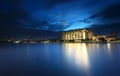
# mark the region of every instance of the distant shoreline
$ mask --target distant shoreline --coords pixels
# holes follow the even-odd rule
[[[88,41],[76,42],[71,42],[67,41],[69,42],[58,41],[50,42],[47,41],[43,42],[22,42],[18,43],[14,42],[0,42],[1,43],[8,43],[19,44],[23,43],[24,44],[29,44],[27,43],[31,44],[38,43],[45,44],[49,43],[47,44],[52,43],[120,43],[120,41],[112,41],[100,42],[92,41]]]

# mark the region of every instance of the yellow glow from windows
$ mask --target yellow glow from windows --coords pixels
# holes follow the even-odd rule
[[[83,34],[83,39],[86,39],[86,35],[84,31]]]

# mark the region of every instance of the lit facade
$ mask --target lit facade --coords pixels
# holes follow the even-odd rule
[[[74,30],[63,32],[62,35],[62,40],[74,40],[79,42],[81,40],[92,39],[94,33],[93,32],[93,31],[86,29],[76,29],[78,30]]]

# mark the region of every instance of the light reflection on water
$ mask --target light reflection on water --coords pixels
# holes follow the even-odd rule
[[[67,58],[70,62],[75,61],[76,65],[79,67],[83,67],[87,69],[89,69],[89,61],[87,48],[85,43],[79,44],[67,43],[69,44],[64,44],[63,46],[65,47],[65,51],[66,55]]]
[[[9,74],[4,76],[14,75],[19,76],[111,76],[116,76],[120,75],[120,44],[114,43],[107,43],[103,44],[95,43],[62,43],[57,44],[58,43],[54,44],[8,44],[0,45],[0,76],[2,76],[2,74]]]
[[[77,68],[84,69],[86,71],[86,75],[90,75],[89,72],[89,66],[90,68],[89,61],[88,52],[87,47],[85,43],[77,44],[79,43],[66,43],[68,44],[63,44],[63,45],[65,48],[65,52],[68,62],[69,63],[70,63],[74,62]]]
[[[107,47],[109,55],[111,56],[111,44],[109,43],[107,43]]]
[[[65,53],[68,63],[72,63],[70,65],[72,64],[72,66],[74,62],[78,69],[80,70],[84,70],[86,74],[84,75],[91,76],[97,76],[106,75],[104,76],[108,75],[111,76],[112,74],[112,76],[117,74],[118,75],[119,75],[118,70],[119,69],[120,69],[120,68],[116,69],[115,67],[117,66],[118,67],[120,67],[120,66],[118,66],[119,65],[115,63],[120,63],[120,58],[117,62],[116,60],[120,57],[120,48],[119,46],[120,44],[112,43],[98,44],[100,43],[67,43],[63,44],[64,49],[63,47],[63,49],[65,50]],[[116,70],[118,71],[116,71],[114,72],[113,69]],[[104,71],[101,71],[102,70]],[[105,71],[107,72],[104,72]]]

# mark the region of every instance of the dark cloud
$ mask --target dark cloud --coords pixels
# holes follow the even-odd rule
[[[78,1],[79,0],[44,0],[47,4],[48,8],[52,8],[56,5],[66,3]]]
[[[118,31],[120,30],[120,25],[119,27],[120,23],[120,22],[116,23],[112,23],[102,24],[96,24],[92,25],[92,28],[104,29],[108,30],[109,29],[114,31],[117,30],[115,31],[119,30]]]
[[[111,32],[112,31],[114,31],[118,33],[119,34],[120,34],[119,29],[120,31],[120,25],[119,27],[120,23],[120,3],[117,3],[110,5],[106,7],[101,11],[91,16],[89,19],[97,20],[98,22],[91,25],[89,26],[96,31],[97,31],[98,34],[102,33],[100,34],[105,34],[106,33],[107,34]]]
[[[91,23],[92,22],[86,19],[83,20],[78,20],[78,22],[88,23],[87,24]]]
[[[34,22],[30,24],[32,25],[26,25],[28,24],[24,25],[24,28],[29,29],[43,30],[50,31],[62,31],[70,26],[70,24],[68,24],[65,22],[56,23],[52,24],[48,22],[50,21],[48,21],[44,20],[40,21],[37,23],[35,22],[34,24]]]
[[[38,31],[40,32],[38,33],[36,32],[33,34],[37,33],[36,37],[38,34],[42,36],[44,36],[42,35],[47,32],[44,31],[52,31],[62,31],[66,29],[69,30],[69,29],[78,28],[85,28],[87,25],[92,24],[96,21],[99,21],[97,25],[96,23],[97,28],[106,28],[108,25],[110,29],[111,28],[115,28],[113,29],[120,28],[116,25],[119,25],[120,19],[120,3],[112,3],[116,0],[98,0],[100,1],[94,0],[89,0],[91,1],[85,0],[0,0],[0,33],[4,34],[5,33],[9,35],[10,32],[15,34],[15,33],[17,34],[18,31],[19,35],[21,34],[19,33],[24,34],[22,31],[23,31],[28,34],[31,34],[26,32],[28,31],[34,32],[35,30]],[[89,16],[94,13],[96,13],[95,15]],[[94,27],[95,25],[91,25],[91,27]],[[108,6],[107,6],[108,4],[113,4]],[[118,2],[120,0],[118,0],[115,1]],[[15,31],[17,30],[17,32],[16,33]],[[90,18],[87,17],[90,16]],[[91,21],[94,20],[96,20],[95,21]],[[95,12],[99,12],[97,13]],[[106,6],[108,7],[105,7]],[[86,19],[87,18],[89,19]],[[112,26],[113,25],[115,26]]]
[[[19,0],[0,0],[0,32],[4,31],[9,32],[11,30],[15,30],[15,28],[18,28],[20,24],[19,23],[18,21],[20,20],[24,20],[28,19],[28,15],[29,15],[27,11],[23,9],[20,9],[20,7],[21,1]]]
[[[120,21],[120,3],[115,3],[117,4],[113,4],[108,6],[101,11],[95,14],[90,17],[91,19],[100,18],[100,20],[108,20],[106,19],[111,20],[115,20],[119,19]]]
[[[119,32],[120,28],[120,25],[119,27],[120,23],[119,21],[118,23],[114,23],[100,24],[96,24],[92,25],[90,29],[93,29],[91,30],[95,31],[95,35],[108,35],[109,36],[111,32],[116,32],[118,37],[120,37],[120,30]]]
[[[29,15],[27,11],[23,10],[12,10],[5,13],[6,12],[0,12],[0,24],[1,26],[0,27],[4,29],[0,29],[2,30],[6,29],[5,30],[8,28],[15,28],[19,27],[20,23],[17,21],[22,20],[27,20],[28,19],[28,15]]]

